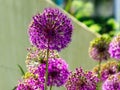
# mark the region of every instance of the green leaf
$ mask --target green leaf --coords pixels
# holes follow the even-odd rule
[[[21,75],[25,75],[25,73],[22,67],[18,64],[18,66],[21,72]]]
[[[11,90],[16,90],[17,87],[16,86]]]

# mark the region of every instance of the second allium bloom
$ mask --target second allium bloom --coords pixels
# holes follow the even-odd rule
[[[34,70],[36,70],[40,64],[45,63],[46,63],[47,57],[46,58],[47,54],[47,50],[45,49],[39,49],[33,46],[27,49],[28,51],[27,57],[26,58],[26,62],[25,60],[27,69],[29,72],[34,72]],[[59,55],[56,51],[52,50],[49,50],[49,58],[58,58],[59,56]]]
[[[114,37],[109,46],[109,52],[111,57],[117,59],[115,60],[120,60],[120,35],[118,35]]]
[[[29,73],[31,72],[27,72],[24,74],[26,75],[21,78],[23,79],[20,79],[18,84],[16,90],[44,90],[44,81],[40,81],[38,78],[37,74]]]
[[[91,42],[89,50],[89,53],[90,57],[94,59],[95,60],[99,61],[100,59],[100,61],[109,59],[110,56],[108,52],[110,40],[108,37],[100,36],[102,37],[99,37],[95,39],[92,41]]]
[[[67,90],[96,90],[96,86],[99,81],[99,79],[95,76],[91,73],[93,72],[86,72],[82,70],[84,69],[80,68],[78,68],[74,71],[76,72],[71,73],[65,86]]]
[[[66,82],[69,75],[69,72],[68,65],[63,59],[59,58],[49,58],[48,63],[48,78],[47,85],[50,86],[57,86],[58,87],[64,85],[65,81]],[[43,63],[39,65],[37,70],[34,72],[39,75],[38,76],[38,77],[40,81],[46,79],[44,78],[45,76],[46,65],[47,64]]]
[[[101,65],[100,69],[101,67],[100,71],[100,75],[101,77],[100,78],[103,83],[109,76],[110,76],[118,72],[119,70],[119,65],[118,67],[119,64],[117,62],[113,61],[109,61],[106,63],[101,64]],[[95,68],[94,66],[93,73],[98,76],[99,65],[98,67],[98,64]]]
[[[33,15],[33,19],[30,26],[29,27],[29,34],[30,40],[32,44],[39,48],[45,49],[50,48],[48,49],[56,50],[60,51],[61,49],[66,47],[71,40],[71,36],[73,28],[71,21],[68,17],[61,12],[60,11],[59,9],[50,8],[46,8],[42,14],[38,14],[34,16]]]
[[[102,86],[102,90],[120,90],[120,73],[118,73],[116,74],[111,76],[104,82]]]

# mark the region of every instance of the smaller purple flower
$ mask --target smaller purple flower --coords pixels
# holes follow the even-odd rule
[[[108,51],[110,40],[110,38],[108,37],[102,36],[97,38],[96,38],[92,41],[91,41],[89,49],[89,54],[91,58],[98,61],[107,60],[110,58],[109,52]]]
[[[71,73],[65,85],[66,89],[69,90],[96,90],[97,83],[99,82],[99,79],[95,76],[92,74],[93,73],[89,71],[89,72],[86,71],[85,73],[82,68],[78,68],[74,71],[76,72]]]
[[[118,73],[116,74],[111,76],[104,82],[102,86],[102,90],[120,90],[120,73]]]
[[[27,72],[24,77],[20,80],[19,79],[19,84],[17,86],[16,90],[44,90],[44,81],[39,81],[37,74],[33,74],[29,72]]]
[[[42,50],[36,47],[33,46],[27,49],[28,51],[27,57],[26,58],[26,62],[25,60],[27,69],[29,72],[34,72],[34,70],[36,70],[38,68],[39,64],[44,63],[46,63],[47,57],[46,58],[47,54],[47,50],[46,49],[42,49]],[[57,52],[53,50],[50,50],[49,53],[49,58],[58,58],[59,56]]]
[[[33,45],[41,49],[48,49],[48,48],[52,50],[57,50],[59,51],[64,48],[68,46],[68,45],[71,41],[71,37],[73,28],[71,20],[64,14],[58,9],[56,8],[46,8],[43,12],[43,13],[35,15],[34,17],[33,15],[33,19],[31,25],[29,27],[29,33],[28,31],[29,35],[30,41],[32,44]]]
[[[48,63],[48,80],[47,85],[50,86],[57,86],[58,87],[63,85],[66,81],[69,75],[68,65],[67,64],[63,59],[59,58],[49,58]],[[46,65],[47,64],[44,63],[40,64],[38,68],[38,69],[34,72],[38,74],[39,78],[39,80],[45,80],[45,77]]]
[[[103,83],[109,76],[110,76],[114,74],[118,73],[119,69],[118,63],[114,61],[109,61],[106,63],[101,64],[101,65],[100,69],[101,67],[100,73],[100,78]],[[98,75],[98,67],[99,69],[98,64],[95,68],[94,66],[93,72],[97,77]]]
[[[111,57],[117,59],[115,60],[120,60],[120,35],[118,35],[114,37],[111,42],[109,46],[109,52]]]
[[[18,90],[35,90],[33,89],[27,85],[23,84],[18,84],[17,88],[15,89]]]

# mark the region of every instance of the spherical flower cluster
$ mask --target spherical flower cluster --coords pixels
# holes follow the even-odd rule
[[[111,57],[117,59],[115,60],[120,60],[120,35],[116,35],[118,36],[114,37],[109,46],[109,52]]]
[[[102,86],[102,90],[120,90],[120,73],[118,73],[116,74],[111,76],[104,82]]]
[[[18,84],[17,88],[15,89],[18,90],[33,90],[30,86],[23,84]]]
[[[71,21],[71,20],[58,9],[52,8],[46,8],[42,14],[38,14],[34,16],[33,17],[32,23],[30,24],[29,29],[29,37],[32,44],[39,48],[44,49],[48,49],[48,48],[53,50],[57,50],[59,51],[67,46],[68,44],[71,40],[71,36],[73,28]]]
[[[63,85],[66,81],[69,75],[69,73],[68,66],[66,62],[60,58],[49,58],[48,63],[48,78],[47,85],[50,86],[57,86],[58,87]],[[40,64],[38,68],[38,69],[35,71],[36,75],[37,73],[40,80],[42,79],[43,81],[43,77],[45,79],[46,65],[45,63],[41,64]]]
[[[29,72],[34,72],[34,70],[36,70],[38,68],[39,64],[44,63],[45,63],[47,59],[46,55],[47,57],[47,50],[46,49],[42,50],[37,48],[33,46],[29,48],[28,49],[28,53],[26,58],[26,62],[25,60],[27,69]],[[57,52],[53,50],[50,50],[49,53],[49,58],[58,58],[59,56]]]
[[[108,37],[102,36],[97,38],[92,41],[91,42],[89,49],[89,54],[92,59],[97,60],[97,61],[108,60],[110,56],[108,52],[108,51],[110,40]]]
[[[110,76],[117,73],[119,69],[118,64],[117,62],[113,61],[109,61],[106,63],[101,64],[101,65],[100,69],[101,67],[100,72],[100,76],[102,83],[104,81]],[[97,65],[95,68],[94,66],[93,73],[98,76],[98,70],[99,66]]]
[[[24,77],[20,80],[18,85],[17,86],[16,90],[44,90],[44,81],[39,81],[38,76],[34,74],[27,72]]]
[[[68,79],[67,84],[66,82],[65,86],[67,89],[68,90],[96,90],[96,85],[99,81],[99,79],[95,76],[93,76],[92,72],[85,72],[81,69],[83,68],[77,68],[75,72],[71,73],[71,74]]]

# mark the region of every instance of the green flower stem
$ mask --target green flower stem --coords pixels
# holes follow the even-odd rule
[[[48,76],[48,65],[49,53],[49,40],[48,42],[48,47],[47,51],[47,55],[46,59],[47,57],[46,62],[46,68],[45,81],[45,90],[47,90],[47,86]]]
[[[120,70],[120,61],[118,61],[118,73]]]
[[[100,78],[101,77],[100,73],[101,69],[101,61],[100,59],[98,66],[98,78]],[[100,81],[97,85],[97,86],[96,90],[102,90],[100,89],[101,83]]]
[[[102,90],[101,87],[101,82],[98,82],[96,89],[97,90]]]
[[[52,84],[50,87],[50,90],[52,90]]]
[[[52,82],[50,86],[50,90],[52,90],[52,86],[53,80],[52,78]]]
[[[100,74],[101,68],[101,61],[100,59],[98,66],[99,64],[98,69],[98,78],[102,77],[101,76]]]

